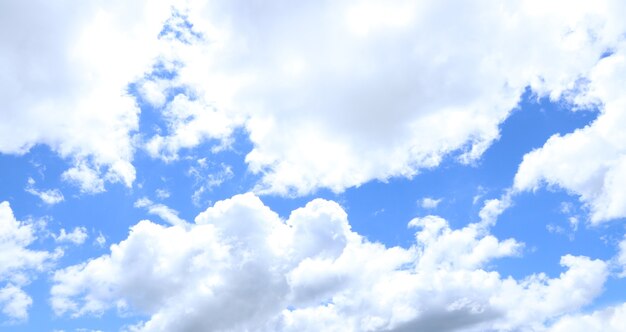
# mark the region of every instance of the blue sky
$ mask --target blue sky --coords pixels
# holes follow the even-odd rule
[[[479,2],[463,7],[452,1],[249,2],[191,1],[183,3],[164,1],[134,3],[89,1],[78,7],[39,1],[0,4],[0,98],[5,101],[0,111],[0,325],[6,331],[620,331],[626,324],[626,235],[626,146],[623,134],[626,123],[626,25],[621,18],[626,9],[619,1],[490,4]]]

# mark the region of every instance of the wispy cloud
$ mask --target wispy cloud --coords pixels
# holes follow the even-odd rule
[[[154,203],[149,199],[144,197],[137,200],[133,205],[138,208],[143,208],[147,210],[151,214],[155,215],[159,217],[163,220],[173,225],[182,226],[189,225],[186,221],[178,217],[178,211],[174,210],[163,204]]]
[[[34,186],[36,182],[33,178],[29,178],[28,183],[25,189],[25,191],[31,194],[40,198],[45,204],[50,205],[54,205],[64,201],[64,197],[61,191],[57,189],[41,190],[35,188]]]

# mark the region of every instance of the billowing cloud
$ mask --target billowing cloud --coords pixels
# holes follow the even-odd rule
[[[33,273],[44,270],[55,259],[62,255],[61,251],[53,252],[33,250],[28,248],[36,239],[34,225],[16,220],[9,204],[7,201],[0,203],[0,311],[12,320],[25,320],[28,316],[28,309],[32,303],[31,297],[23,291],[22,286],[27,285],[30,281]]]
[[[252,330],[285,331],[360,331],[469,330],[510,329],[542,327],[547,320],[581,308],[601,292],[608,274],[606,262],[581,256],[566,255],[560,260],[566,271],[554,279],[540,273],[518,281],[485,268],[493,259],[521,254],[522,245],[512,239],[501,241],[486,231],[482,224],[472,224],[454,231],[443,218],[434,216],[413,219],[408,225],[417,229],[415,244],[409,248],[389,247],[368,241],[351,230],[345,211],[335,202],[317,199],[292,212],[287,220],[283,220],[251,193],[218,202],[197,216],[194,224],[188,227],[160,225],[144,220],[133,226],[127,239],[112,246],[109,254],[55,272],[50,301],[56,313],[77,316],[102,313],[110,308],[149,315],[149,319],[134,326],[137,331]]]
[[[88,237],[87,229],[84,227],[76,227],[70,232],[68,232],[63,228],[60,230],[58,235],[53,235],[54,240],[57,242],[67,242],[72,243],[76,245],[79,245],[84,243]]]
[[[473,162],[499,135],[498,126],[515,106],[528,86],[537,94],[557,99],[573,93],[606,51],[614,48],[626,29],[620,17],[620,2],[557,1],[547,5],[539,0],[497,6],[480,1],[462,5],[445,1],[399,1],[385,2],[362,0],[343,2],[302,3],[231,1],[192,2],[185,16],[189,24],[178,23],[173,45],[162,59],[177,73],[170,81],[161,77],[147,78],[143,95],[161,106],[171,132],[157,134],[148,141],[147,150],[165,159],[175,157],[178,150],[217,138],[219,147],[233,127],[243,124],[254,147],[246,157],[250,170],[263,176],[255,191],[285,194],[307,194],[322,186],[337,191],[375,179],[383,180],[397,176],[412,177],[421,169],[437,166],[444,156],[452,154],[464,162]],[[175,94],[169,103],[159,96]]]

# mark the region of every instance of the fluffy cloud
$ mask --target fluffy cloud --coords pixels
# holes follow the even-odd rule
[[[436,331],[542,328],[545,321],[580,308],[600,293],[608,274],[606,262],[579,256],[564,255],[560,263],[567,269],[555,279],[538,273],[518,281],[485,268],[493,259],[520,254],[523,245],[512,239],[501,241],[489,234],[483,224],[472,224],[454,231],[443,218],[432,216],[414,219],[408,225],[417,229],[415,245],[407,249],[370,242],[351,230],[344,210],[335,202],[318,199],[292,212],[287,220],[283,220],[251,193],[218,202],[197,216],[193,225],[168,227],[145,220],[133,226],[127,239],[112,246],[109,254],[54,272],[51,302],[56,313],[76,316],[101,313],[110,308],[149,315],[150,319],[133,327],[138,331],[251,330],[286,331],[399,331],[432,330]]]
[[[548,331],[553,332],[583,332],[592,331],[615,332],[619,332],[623,330],[626,325],[626,303],[623,304],[596,311],[590,314],[568,315],[558,320]]]
[[[16,220],[8,202],[0,202],[0,307],[3,314],[14,320],[22,320],[27,318],[28,314],[27,310],[32,303],[32,299],[20,288],[29,283],[32,273],[44,270],[49,263],[61,255],[60,250],[54,253],[43,251],[32,250],[28,248],[36,238],[35,233],[36,229],[33,225]]]
[[[536,93],[558,99],[566,92],[570,93],[598,62],[604,52],[613,48],[626,29],[619,15],[621,1],[556,1],[547,5],[542,1],[528,1],[495,6],[488,2],[476,1],[462,5],[448,1],[378,1],[359,0],[344,2],[301,3],[232,1],[191,2],[188,14],[193,38],[184,34],[164,57],[177,74],[167,83],[160,77],[146,80],[144,96],[156,104],[164,103],[162,96],[177,90],[178,95],[163,108],[172,132],[154,136],[147,145],[149,151],[166,159],[176,155],[178,149],[191,147],[210,139],[224,140],[225,135],[242,121],[254,147],[246,157],[250,170],[263,176],[256,191],[286,194],[306,194],[322,186],[337,191],[375,179],[385,180],[395,176],[411,177],[422,169],[438,165],[444,156],[454,153],[463,162],[475,161],[499,134],[498,125],[506,118],[528,86]],[[185,31],[188,26],[179,22],[176,26]],[[186,111],[176,111],[182,102]],[[174,111],[182,116],[168,116]]]
[[[87,231],[85,227],[75,227],[72,232],[68,233],[65,229],[61,229],[58,235],[53,235],[56,242],[69,242],[78,245],[83,244],[88,237]]]
[[[584,91],[571,99],[574,104],[584,108],[594,104],[600,108],[600,113],[597,119],[589,125],[570,134],[553,136],[542,147],[527,154],[524,158],[515,177],[515,189],[520,190],[533,190],[544,184],[561,187],[570,192],[577,194],[590,210],[590,218],[593,223],[619,218],[626,217],[626,195],[623,188],[626,188],[626,137],[624,133],[626,126],[626,67],[626,43],[622,43],[614,49],[613,54],[602,59],[589,76],[589,80],[584,87]]]
[[[0,114],[0,153],[23,154],[36,144],[45,144],[75,166],[64,177],[77,183],[87,192],[104,191],[102,180],[125,183],[129,187],[135,178],[135,169],[131,163],[134,152],[132,134],[138,127],[138,110],[134,98],[127,93],[128,84],[142,76],[149,68],[158,52],[154,43],[171,8],[163,1],[136,2],[91,0],[77,4],[68,2],[52,3],[46,1],[4,2],[0,5],[0,71],[0,99],[4,102]]]

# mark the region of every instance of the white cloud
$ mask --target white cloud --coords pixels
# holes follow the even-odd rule
[[[561,318],[547,330],[550,332],[585,332],[592,331],[615,332],[619,332],[623,331],[626,324],[626,303],[622,303],[622,304],[595,311],[589,314],[567,315]]]
[[[458,3],[443,1],[400,1],[383,3],[364,0],[318,4],[261,5],[235,1],[193,2],[187,14],[201,38],[175,43],[163,57],[175,66],[177,75],[169,82],[169,87],[184,87],[189,97],[179,95],[163,108],[172,130],[170,134],[154,136],[148,143],[148,151],[165,159],[175,158],[178,149],[192,147],[211,139],[223,140],[242,120],[255,148],[245,157],[250,170],[263,176],[255,191],[285,194],[306,194],[322,186],[338,192],[374,179],[386,180],[397,176],[412,177],[421,169],[437,166],[444,156],[456,151],[463,162],[475,161],[499,134],[498,127],[529,85],[535,93],[558,99],[594,67],[603,53],[614,46],[626,30],[619,14],[620,1],[558,1],[547,5],[537,0],[496,6],[488,2],[473,2],[458,9]],[[213,121],[195,121],[205,116]]]
[[[26,186],[25,191],[40,198],[45,204],[49,205],[53,205],[64,201],[64,197],[61,191],[57,189],[41,190],[34,188],[35,180],[29,177],[27,188]]]
[[[11,284],[9,284],[0,289],[0,305],[2,308],[2,313],[8,317],[17,320],[25,320],[28,316],[28,309],[32,304],[32,298],[25,293],[21,288]]]
[[[148,213],[156,215],[165,221],[173,225],[183,226],[187,225],[187,222],[179,217],[178,216],[178,212],[162,204],[154,203],[149,199],[144,197],[140,199],[135,202],[134,206],[138,208],[143,208],[147,209]]]
[[[428,197],[426,197],[422,199],[420,203],[422,208],[427,209],[433,209],[437,207],[442,200],[440,197],[440,199],[436,199]]]
[[[28,309],[32,303],[32,299],[22,290],[22,286],[26,285],[30,282],[32,274],[44,270],[57,258],[62,255],[62,251],[51,252],[34,250],[27,248],[36,240],[35,227],[31,224],[22,222],[15,219],[9,203],[5,201],[0,204],[0,307],[3,314],[14,320],[25,320],[28,315]]]
[[[582,107],[596,104],[600,109],[600,114],[593,123],[570,134],[553,136],[540,148],[525,155],[515,177],[515,188],[520,191],[536,189],[542,185],[557,186],[580,196],[580,200],[586,204],[590,211],[591,223],[598,223],[613,219],[626,217],[626,197],[623,189],[626,185],[626,138],[623,133],[626,126],[626,96],[624,88],[626,84],[626,43],[622,42],[614,50],[613,54],[601,60],[588,77],[589,81],[582,92],[571,98],[573,103]]]
[[[94,168],[87,166],[83,161],[77,165],[65,171],[62,175],[62,179],[71,183],[78,185],[83,193],[93,194],[100,193],[105,191],[104,181],[99,175],[99,170],[95,170]]]
[[[72,232],[68,233],[65,229],[61,229],[58,235],[53,235],[56,242],[69,242],[78,245],[83,244],[88,237],[87,231],[85,227],[75,227]]]
[[[54,272],[51,303],[55,313],[76,316],[102,313],[111,308],[148,315],[149,319],[134,326],[137,331],[188,330],[356,331],[403,331],[426,330],[449,331],[460,329],[471,331],[533,329],[560,315],[578,310],[601,292],[608,273],[606,262],[579,256],[565,255],[560,262],[566,270],[556,278],[537,273],[519,281],[488,270],[486,266],[496,258],[520,254],[521,244],[512,239],[501,241],[489,234],[483,224],[471,224],[459,230],[452,230],[445,219],[434,216],[413,219],[408,225],[417,228],[415,245],[407,249],[370,242],[351,230],[344,210],[335,202],[317,199],[292,212],[287,220],[283,220],[251,193],[218,202],[197,216],[194,224],[185,227],[160,225],[144,220],[133,226],[127,239],[112,246],[109,254]]]
[[[483,206],[479,212],[480,222],[481,225],[489,227],[495,224],[497,220],[497,218],[513,204],[512,199],[512,191],[508,190],[498,199],[490,199],[485,201]]]
[[[72,175],[85,164],[99,178],[111,182],[120,182],[130,187],[135,178],[135,170],[132,164],[134,150],[132,139],[133,132],[138,129],[138,110],[134,98],[127,93],[128,85],[142,76],[159,53],[156,42],[163,23],[170,13],[170,6],[164,1],[147,1],[130,3],[123,1],[86,1],[79,3],[50,3],[45,1],[1,2],[0,7],[0,69],[0,98],[3,102],[0,118],[0,153],[23,154],[36,144],[45,144],[76,167],[65,175],[78,182],[94,179]],[[95,186],[91,182],[81,187],[101,191],[102,184]]]
[[[384,3],[366,0],[317,4],[253,4],[237,1],[189,1],[173,12],[169,1],[123,2],[88,1],[78,6],[52,6],[46,2],[1,4],[0,31],[20,31],[2,34],[0,97],[5,102],[0,123],[0,152],[22,154],[37,144],[46,144],[73,164],[63,177],[80,185],[83,192],[102,192],[106,182],[120,182],[131,187],[136,175],[132,164],[135,146],[140,143],[152,156],[175,161],[181,149],[191,149],[208,140],[218,150],[229,146],[235,129],[243,126],[254,147],[246,157],[250,170],[263,176],[255,191],[303,195],[324,186],[336,192],[375,179],[415,176],[421,169],[437,166],[445,155],[454,154],[463,162],[473,162],[499,136],[498,125],[506,118],[528,86],[539,95],[578,97],[581,78],[591,78],[588,72],[601,70],[598,60],[607,49],[614,49],[626,29],[620,15],[623,4],[618,0],[553,2],[531,1],[495,6],[488,2],[473,2],[458,9],[458,3],[443,1],[400,1]],[[150,137],[136,136],[139,108],[126,89],[134,82],[141,97],[160,111],[168,130]],[[148,74],[156,63],[175,73],[171,79]],[[606,216],[596,215],[600,219],[620,214],[623,206],[612,202]],[[606,180],[618,186],[620,172],[614,171]],[[588,95],[604,101],[605,96],[595,90]],[[186,30],[185,14],[193,24],[193,31]],[[167,31],[162,27],[169,16]]]

